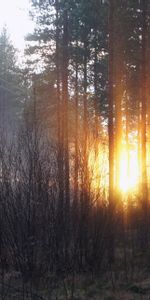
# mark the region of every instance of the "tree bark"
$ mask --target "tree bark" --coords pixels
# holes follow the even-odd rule
[[[109,262],[111,265],[114,261],[114,94],[113,87],[114,79],[113,75],[114,65],[114,0],[110,0],[109,3],[109,56],[109,68],[108,72],[109,88],[108,92],[109,112],[108,126],[109,146],[109,229],[108,227],[109,232],[108,249]]]
[[[143,224],[144,228],[143,237],[143,246],[144,250],[146,250],[148,241],[147,233],[148,229],[148,217],[147,213],[148,209],[148,196],[147,175],[147,153],[146,149],[147,143],[147,136],[146,138],[147,130],[147,113],[146,92],[146,40],[147,24],[146,20],[147,14],[147,7],[148,1],[146,0],[142,0],[141,4],[142,8],[142,41],[141,54],[142,58],[141,73],[141,121],[141,140],[142,160],[142,196],[143,216]]]

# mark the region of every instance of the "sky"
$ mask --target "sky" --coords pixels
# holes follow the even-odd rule
[[[29,17],[28,8],[29,10],[29,1],[31,0],[0,0],[0,30],[5,25],[7,26],[10,37],[15,47],[16,47],[21,51],[24,49],[25,45],[24,37],[28,32],[32,32],[34,27],[32,20]]]

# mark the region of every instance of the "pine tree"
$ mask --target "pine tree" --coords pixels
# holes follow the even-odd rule
[[[0,37],[0,125],[1,129],[5,128],[6,132],[9,126],[10,133],[10,129],[14,129],[21,118],[23,107],[23,102],[25,99],[25,88],[23,82],[23,71],[18,67],[17,60],[17,56],[16,51],[11,42],[8,35],[6,28],[3,28]]]

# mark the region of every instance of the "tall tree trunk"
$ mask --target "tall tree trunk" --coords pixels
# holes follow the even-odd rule
[[[95,93],[94,98],[94,102],[95,124],[94,129],[95,129],[94,131],[96,132],[94,132],[96,140],[99,139],[98,138],[99,125],[98,114],[98,69],[97,71],[98,63],[98,50],[97,33],[97,28],[95,28],[95,42],[94,59],[94,95]],[[99,143],[96,141],[96,145]],[[96,153],[97,155],[97,150]]]
[[[84,71],[83,69],[84,75],[84,81],[83,85],[84,89],[83,101],[84,109],[83,121],[84,137],[84,171],[84,188],[85,190],[89,187],[87,187],[88,182],[87,181],[88,173],[87,150],[88,144],[87,146],[88,140],[88,115],[87,98],[87,41],[85,41],[84,44]]]
[[[141,175],[142,171],[142,167],[141,152],[141,99],[139,99],[138,104],[138,157],[139,173],[139,177],[138,182],[139,188],[138,186],[139,191],[139,195],[141,195],[141,183],[142,173]]]
[[[66,259],[67,257],[67,252],[69,240],[70,220],[70,178],[69,157],[69,143],[68,124],[69,120],[68,103],[69,98],[68,87],[68,69],[69,59],[68,46],[69,42],[68,23],[68,8],[64,6],[63,17],[63,60],[62,81],[62,92],[64,115],[64,163],[65,175],[64,173],[65,178],[64,179],[65,195],[64,199],[65,199],[65,242],[66,255]]]
[[[130,128],[129,125],[129,105],[128,92],[128,88],[126,83],[126,91],[125,104],[125,108],[126,122],[125,137],[126,145],[127,161],[127,177],[129,181],[130,169],[130,152],[129,137]],[[126,81],[127,83],[127,80]]]
[[[68,51],[68,10],[66,7],[64,10],[64,16],[63,23],[64,21],[63,28],[63,63],[62,82],[63,104],[64,106],[64,145],[65,165],[65,192],[66,208],[69,213],[70,203],[70,193],[69,174],[69,148],[68,129],[69,116],[68,109],[68,101],[69,97],[68,90],[68,64],[69,62]]]
[[[109,3],[109,74],[108,72],[109,80],[109,89],[108,93],[109,109],[108,129],[109,141],[109,234],[108,247],[109,263],[112,264],[114,260],[114,119],[113,121],[114,115],[114,93],[113,89],[114,77],[114,28],[114,0],[110,0]]]
[[[78,61],[78,50],[77,52],[78,47],[78,43],[76,41],[76,69],[75,86],[75,166],[74,183],[74,208],[77,209],[78,207],[78,184],[79,160],[79,106],[78,108],[79,104],[78,85],[78,68],[79,70]]]
[[[62,242],[64,230],[64,134],[63,129],[64,131],[63,124],[63,105],[61,97],[61,89],[60,84],[61,76],[60,63],[61,65],[60,58],[60,38],[59,17],[59,0],[56,0],[55,4],[56,14],[56,69],[57,91],[57,133],[58,153],[57,157],[58,167],[58,182],[59,192],[58,196],[57,213],[57,221],[56,242],[56,253],[60,251],[59,246],[62,248]],[[60,227],[60,223],[62,224]]]
[[[121,161],[122,157],[121,158],[122,146],[122,107],[124,88],[124,77],[123,79],[124,71],[124,51],[123,53],[124,45],[124,40],[121,23],[120,20],[120,14],[122,9],[121,5],[121,1],[118,1],[117,5],[116,6],[116,15],[115,15],[118,21],[115,22],[115,34],[114,38],[116,42],[115,45],[115,53],[114,57],[115,65],[115,114],[115,135],[116,155],[115,159],[116,163],[116,187],[115,187],[117,195],[117,202],[121,204],[120,202],[121,198],[120,182]]]
[[[146,148],[147,144],[146,131],[147,127],[146,122],[147,122],[146,118],[147,114],[146,91],[146,38],[147,26],[146,22],[147,12],[147,7],[148,1],[146,0],[142,0],[141,4],[142,8],[142,49],[141,47],[142,52],[142,56],[141,75],[141,86],[142,84],[141,93],[141,119],[142,117],[141,124],[141,140],[142,160],[142,196],[143,216],[144,227],[143,238],[143,246],[144,250],[146,250],[148,241],[147,233],[148,229],[147,227],[148,217],[147,213],[148,209],[148,196],[147,175],[147,157]]]
[[[76,52],[75,71],[75,117],[75,148],[74,167],[74,195],[73,199],[72,216],[73,231],[72,232],[74,243],[74,250],[76,253],[77,242],[78,238],[79,224],[79,211],[80,213],[79,206],[79,90],[78,81],[79,73],[78,52],[78,41],[76,41]]]
[[[83,125],[84,135],[83,142],[84,140],[83,153],[83,163],[84,161],[83,170],[83,200],[82,205],[83,231],[83,237],[82,235],[83,240],[84,254],[86,260],[87,252],[87,247],[88,239],[87,230],[88,226],[89,202],[89,190],[88,161],[88,113],[87,93],[87,85],[88,87],[87,78],[87,56],[88,44],[86,39],[84,42],[84,70],[83,68],[84,76],[84,81],[83,86],[84,90],[83,101],[84,108],[83,117]]]
[[[62,105],[61,100],[60,81],[60,39],[59,20],[59,15],[58,0],[56,0],[56,27],[56,62],[57,90],[57,129],[58,149],[58,171],[59,191],[59,204],[60,208],[62,206],[61,210],[63,210],[64,195],[63,178],[63,142],[62,129],[63,131],[62,124]]]

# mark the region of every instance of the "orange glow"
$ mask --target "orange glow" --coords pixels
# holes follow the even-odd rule
[[[139,178],[139,167],[138,158],[138,154],[136,150],[132,150],[129,154],[123,149],[121,153],[120,164],[120,174],[119,187],[122,192],[125,193],[134,189],[138,186]]]
[[[91,146],[89,150],[88,160],[89,176],[90,187],[91,191],[98,195],[99,194],[103,194],[103,198],[104,196],[106,200],[107,199],[108,193],[108,150],[103,146],[99,144],[97,144],[96,147],[97,150],[95,150],[95,145]]]
[[[108,153],[108,149],[104,148],[100,145],[98,145],[97,148],[97,153],[95,153],[94,146],[90,148],[88,158],[89,177],[90,185],[91,190],[95,192],[105,190],[105,196],[107,192],[107,196],[108,194],[108,180],[109,174]],[[136,144],[135,143],[133,148],[128,151],[127,150],[125,146],[121,148],[120,161],[120,166],[119,175],[120,173],[119,182],[119,190],[124,194],[132,191],[136,191],[139,183],[139,178],[140,172],[138,156],[138,150],[136,146]],[[115,179],[115,175],[114,173],[114,177]]]

